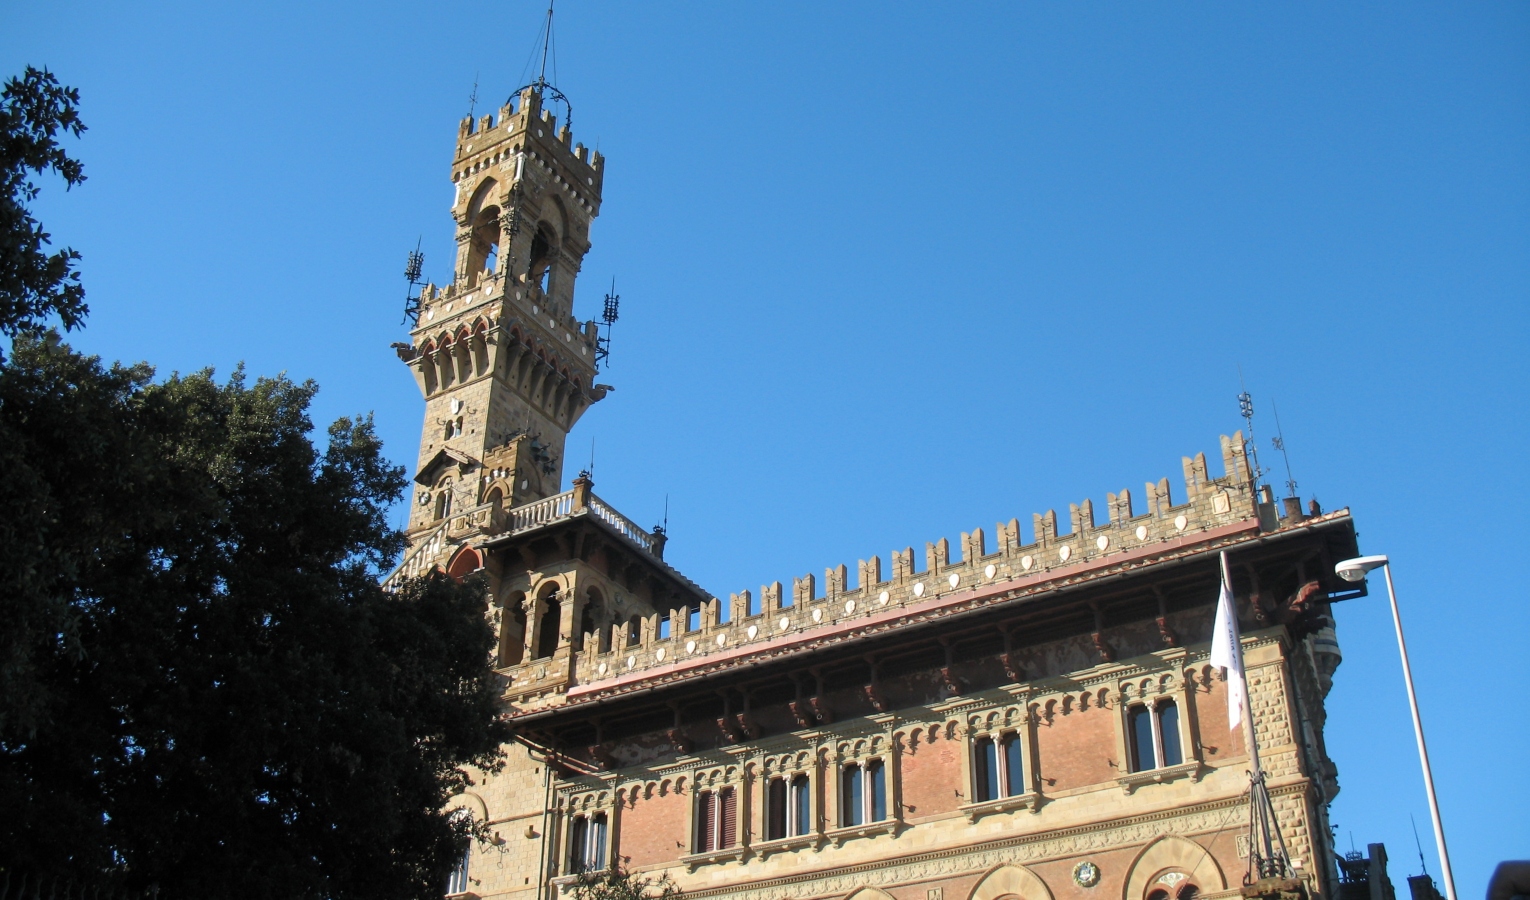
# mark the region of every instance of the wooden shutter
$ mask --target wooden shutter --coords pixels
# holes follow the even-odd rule
[[[720,818],[719,836],[716,849],[725,849],[733,847],[736,843],[737,827],[737,812],[736,793],[733,787],[727,787],[722,789],[719,795]]]
[[[787,836],[787,816],[788,810],[786,782],[780,778],[770,779],[767,794],[767,840],[777,840]]]
[[[697,802],[697,829],[696,852],[709,852],[716,849],[715,842],[716,831],[715,822],[714,794],[710,791],[699,794]]]

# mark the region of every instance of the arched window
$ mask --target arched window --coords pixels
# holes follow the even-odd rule
[[[584,642],[586,635],[595,632],[597,627],[594,615],[594,608],[590,598],[588,597],[581,613],[580,624],[573,638],[573,650],[578,653],[584,649]]]
[[[847,764],[842,771],[841,784],[841,826],[849,827],[887,819],[885,768],[881,760],[873,759],[863,764],[855,763]]]
[[[465,839],[465,845],[456,865],[449,876],[445,893],[449,896],[464,894],[469,891],[471,883],[469,879],[472,850],[472,843]],[[451,816],[454,822],[471,822],[471,814],[464,810],[460,809]]]
[[[501,626],[500,667],[507,667],[520,664],[525,654],[525,636],[527,621],[524,606],[524,594],[518,591],[510,594],[506,602]]]
[[[1137,705],[1130,708],[1128,714],[1128,738],[1130,746],[1132,771],[1136,772],[1179,765],[1183,762],[1179,727],[1179,716],[1176,704],[1171,698],[1160,699],[1154,706]]]
[[[452,513],[452,480],[444,479],[436,486],[435,509],[435,520],[441,520],[448,518]]]
[[[570,828],[570,839],[569,870],[573,873],[598,871],[606,867],[607,819],[606,814],[602,812],[589,817],[583,816],[576,817],[572,822]]]
[[[975,802],[985,802],[1026,793],[1021,738],[1016,732],[1008,732],[996,738],[992,736],[980,736],[974,743],[973,769]]]
[[[637,646],[641,641],[641,616],[634,615],[628,621],[626,635],[626,645],[629,647]]]
[[[812,827],[810,779],[802,773],[789,778],[777,777],[770,780],[767,789],[767,841],[811,834]]]
[[[793,836],[807,835],[813,830],[811,782],[806,775],[800,774],[792,779],[789,790],[792,807],[788,829]]]
[[[561,603],[558,591],[554,588],[543,597],[544,610],[540,619],[535,658],[539,659],[552,657],[559,646],[559,634],[561,614]]]
[[[713,791],[702,791],[697,796],[695,852],[702,853],[732,848],[736,844],[737,826],[737,810],[736,793],[733,787],[729,786]]]

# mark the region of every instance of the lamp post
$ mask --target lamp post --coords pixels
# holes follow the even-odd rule
[[[1444,883],[1448,900],[1457,900],[1453,877],[1428,756],[1397,602],[1388,559],[1384,554],[1355,558],[1339,563],[1335,568],[1337,574],[1346,581],[1357,582],[1364,580],[1367,573],[1377,568],[1383,568],[1401,658],[1403,671],[1431,814]]]

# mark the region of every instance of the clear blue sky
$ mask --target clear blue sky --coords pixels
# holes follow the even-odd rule
[[[580,284],[579,315],[591,317],[612,274],[625,300],[608,380],[619,389],[590,412],[570,440],[570,471],[595,439],[597,492],[646,526],[670,500],[673,562],[719,595],[1019,517],[1093,497],[1168,475],[1179,490],[1180,460],[1238,428],[1239,366],[1257,403],[1261,460],[1284,482],[1270,410],[1277,403],[1300,494],[1354,509],[1364,551],[1392,555],[1462,897],[1479,897],[1497,859],[1530,856],[1530,719],[1524,681],[1530,614],[1525,578],[1527,289],[1530,285],[1530,4],[1187,4],[617,3],[565,0],[558,22],[558,83],[573,98],[575,136],[608,155],[605,204]],[[112,3],[12,0],[0,14],[0,70],[44,63],[84,94],[86,185],[67,195],[51,189],[37,207],[58,239],[82,250],[92,319],[75,344],[111,358],[148,359],[166,371],[235,365],[319,381],[318,418],[374,409],[393,458],[412,462],[423,404],[388,344],[401,338],[402,258],[423,234],[427,274],[445,279],[452,249],[450,153],[476,75],[483,112],[515,89],[535,40],[540,3]],[[1345,659],[1329,702],[1328,738],[1344,789],[1333,811],[1342,847],[1385,841],[1397,880],[1416,869],[1410,814],[1438,873],[1389,617],[1382,595],[1337,610]]]

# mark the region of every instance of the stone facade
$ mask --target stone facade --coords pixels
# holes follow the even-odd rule
[[[1228,726],[1226,684],[1207,658],[1222,553],[1229,557],[1243,634],[1254,725],[1284,841],[1311,893],[1332,894],[1338,879],[1325,809],[1339,788],[1322,740],[1325,698],[1340,658],[1329,605],[1364,592],[1332,578],[1332,562],[1358,552],[1348,511],[1305,515],[1293,501],[1279,509],[1251,475],[1241,434],[1221,438],[1221,475],[1211,475],[1204,454],[1185,458],[1181,497],[1166,479],[1146,483],[1142,510],[1127,489],[1107,494],[1101,522],[1090,499],[1070,507],[1066,531],[1053,511],[984,530],[838,566],[716,598],[665,563],[663,531],[645,531],[598,498],[584,472],[563,490],[561,461],[568,430],[611,388],[596,383],[597,326],[573,319],[573,285],[599,205],[603,160],[575,145],[529,88],[498,116],[462,123],[453,170],[460,252],[454,283],[422,292],[420,324],[400,351],[427,400],[407,558],[390,580],[433,568],[487,574],[506,715],[517,731],[507,767],[452,803],[489,826],[495,838],[470,850],[464,896],[535,900],[570,896],[575,871],[621,858],[637,873],[670,875],[691,897],[940,900],[1188,900],[1234,893],[1247,868],[1248,747]]]

